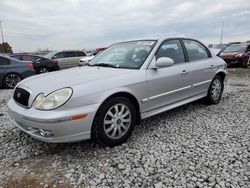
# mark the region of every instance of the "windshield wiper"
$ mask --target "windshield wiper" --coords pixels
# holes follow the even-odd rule
[[[116,66],[111,64],[103,63],[97,63],[99,64],[94,64],[90,66],[96,66],[107,67],[116,68],[120,68]]]

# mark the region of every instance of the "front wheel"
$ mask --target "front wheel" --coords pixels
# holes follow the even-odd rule
[[[122,97],[116,97],[108,100],[104,102],[98,111],[95,118],[93,123],[92,134],[92,138],[94,138],[98,143],[102,145],[113,146],[118,145],[126,141],[131,134],[135,125],[136,121],[136,111],[134,106],[130,100],[126,98]]]
[[[223,92],[224,86],[223,79],[220,77],[222,76],[216,75],[213,79],[209,88],[208,93],[206,98],[208,103],[211,104],[218,104],[221,98]]]

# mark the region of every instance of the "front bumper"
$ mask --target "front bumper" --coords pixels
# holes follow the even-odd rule
[[[223,58],[223,59],[227,64],[229,66],[238,65],[242,65],[243,59],[241,58],[234,58],[226,59],[228,58]]]
[[[58,143],[75,142],[83,140],[90,139],[91,135],[91,129],[93,120],[96,112],[100,104],[95,104],[82,107],[74,108],[65,110],[65,109],[61,110],[43,111],[37,110],[33,108],[27,109],[20,106],[12,99],[10,99],[7,104],[9,111],[9,113],[14,120],[17,127],[31,136],[37,139],[42,141],[54,143]],[[86,118],[76,120],[72,120],[71,117],[75,116],[81,114],[87,114]],[[41,130],[50,132],[51,134],[48,136],[43,136],[40,134]]]

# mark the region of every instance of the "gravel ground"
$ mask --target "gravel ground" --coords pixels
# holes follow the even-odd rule
[[[0,90],[0,187],[101,187],[153,187],[157,188],[166,187],[212,187],[216,188],[231,187],[250,187],[250,74],[250,70],[243,72],[232,70],[226,85],[222,101],[217,105],[206,106],[200,101],[175,109],[147,119],[137,126],[131,138],[125,144],[111,148],[103,148],[89,141],[71,144],[48,144],[33,139],[15,128],[12,121],[7,114],[6,103],[12,94],[12,90]]]

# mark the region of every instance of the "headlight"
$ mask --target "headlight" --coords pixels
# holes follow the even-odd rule
[[[36,109],[41,110],[52,110],[57,108],[61,106],[67,102],[70,98],[72,96],[73,90],[70,88],[62,88],[64,89],[57,90],[46,96],[42,93],[37,96],[33,103],[33,105]]]
[[[243,53],[238,53],[240,54],[235,55],[235,57],[242,57],[243,55]]]

